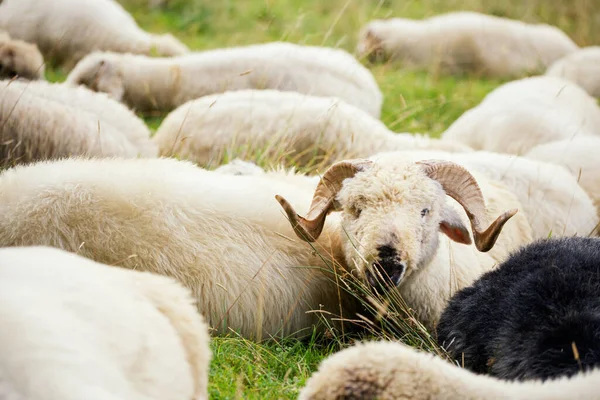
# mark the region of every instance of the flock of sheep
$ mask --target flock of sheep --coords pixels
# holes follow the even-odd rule
[[[437,341],[462,368],[395,342],[357,344],[326,359],[301,392],[300,399],[600,399],[595,381],[600,375],[600,306],[597,294],[600,279],[600,189],[600,106],[600,47],[580,48],[559,29],[470,12],[450,13],[419,21],[400,18],[372,21],[360,31],[357,56],[405,68],[436,69],[447,74],[511,78],[455,121],[439,139],[390,131],[379,119],[384,98],[370,70],[345,50],[280,42],[193,52],[173,36],[144,32],[116,0],[30,0],[0,0],[0,212],[0,400],[131,399],[187,400],[208,398],[209,336],[234,331],[251,340],[293,336],[301,338],[333,328],[353,330],[358,315],[376,320],[355,283],[383,299],[398,293],[419,322],[436,334]],[[250,162],[255,152],[293,160],[294,165],[314,171],[307,175],[280,166],[265,170]],[[46,83],[44,59],[70,72],[64,83]],[[154,136],[136,113],[169,112]],[[241,158],[221,165],[232,153]]]

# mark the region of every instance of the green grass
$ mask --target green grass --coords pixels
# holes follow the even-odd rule
[[[149,10],[145,0],[128,0],[126,7],[144,29],[155,32],[171,32],[193,49],[199,50],[280,40],[304,44],[341,47],[353,53],[359,28],[371,19],[393,16],[421,18],[452,10],[472,10],[534,22],[551,23],[566,31],[580,46],[600,43],[600,0],[354,0],[173,0],[165,9]],[[334,337],[304,341],[288,340],[263,344],[256,344],[232,335],[228,337],[216,337],[211,341],[214,355],[210,373],[210,396],[215,399],[287,399],[296,397],[299,390],[323,358],[351,342]],[[424,72],[406,72],[387,64],[370,67],[385,96],[382,119],[392,130],[399,132],[419,132],[437,136],[465,111],[475,105],[502,81],[446,77]],[[421,348],[439,352],[428,333],[413,320],[388,310],[389,327],[373,335],[401,340]],[[52,81],[62,81],[65,76],[64,71],[49,69],[46,76]],[[162,117],[145,117],[146,121],[153,131],[159,126]]]

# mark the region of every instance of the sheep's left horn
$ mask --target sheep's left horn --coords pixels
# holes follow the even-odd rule
[[[316,188],[309,211],[305,217],[299,216],[288,201],[279,195],[275,196],[277,200],[285,211],[296,234],[300,238],[308,242],[313,242],[318,239],[323,229],[326,217],[331,211],[339,210],[339,205],[335,198],[342,186],[342,182],[348,178],[352,178],[356,173],[365,169],[372,165],[372,161],[360,159],[344,161],[333,164],[324,174]]]
[[[439,182],[447,194],[458,202],[464,209],[470,221],[473,232],[474,240],[477,249],[482,252],[487,252],[493,247],[505,223],[513,216],[517,213],[518,209],[512,209],[505,212],[501,215],[486,229],[483,228],[486,217],[486,209],[484,199],[478,183],[468,170],[457,164],[449,161],[437,160],[424,160],[416,163],[421,165],[425,173],[431,178]]]

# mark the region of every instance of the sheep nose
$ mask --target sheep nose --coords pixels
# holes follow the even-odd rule
[[[382,290],[389,289],[398,285],[401,280],[406,268],[394,248],[390,246],[382,246],[378,248],[378,260],[372,264],[372,270],[367,272],[367,280],[372,287]]]

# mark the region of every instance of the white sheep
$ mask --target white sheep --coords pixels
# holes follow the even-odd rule
[[[374,155],[370,159],[377,162],[392,162],[399,159],[405,159],[416,161],[434,158],[451,161],[461,165],[470,171],[483,174],[487,179],[501,182],[515,194],[522,205],[522,210],[532,228],[533,238],[545,238],[550,235],[555,236],[590,235],[597,227],[599,220],[592,199],[579,184],[576,178],[561,166],[518,156],[481,151],[455,154],[437,151],[408,151],[406,152],[387,152]]]
[[[140,155],[146,157],[156,157],[158,153],[158,148],[150,139],[151,132],[142,119],[124,105],[105,94],[92,91],[84,87],[80,87],[63,84],[55,84],[44,82],[32,82],[22,83],[18,82],[11,84],[31,94],[49,101],[58,103],[67,107],[76,108],[79,115],[87,115],[97,123],[101,130],[108,126],[122,132],[133,145],[137,148]]]
[[[583,48],[556,61],[546,70],[546,75],[561,77],[572,81],[576,83],[592,96],[600,99],[600,46],[592,46]]]
[[[363,111],[337,98],[312,96],[294,92],[285,92],[274,90],[239,90],[207,96],[185,103],[167,116],[153,138],[163,156],[173,156],[193,161],[201,165],[219,164],[224,156],[237,156],[247,159],[259,152],[262,157],[289,159],[298,166],[321,165],[347,158],[366,157],[383,150],[426,149],[435,149],[451,151],[469,151],[468,147],[457,142],[392,132],[382,122]]]
[[[70,400],[83,399],[207,400],[208,372],[211,356],[207,326],[196,310],[189,292],[172,279],[144,272],[132,271],[100,264],[75,254],[49,247],[18,247],[0,249],[0,384],[0,399]]]
[[[123,7],[113,0],[54,0],[50,2],[35,0],[3,0],[0,4],[0,29],[5,30],[14,38],[37,44],[45,58],[70,69],[85,55],[94,51],[112,51],[124,53],[150,54],[155,53],[162,56],[174,56],[186,53],[190,50],[170,34],[157,35],[146,32],[140,28],[130,14]]]
[[[39,50],[35,44],[24,42],[26,41],[11,39],[6,32],[0,31],[0,79],[19,77],[26,79],[44,79],[45,71],[45,67],[44,60]]]
[[[563,32],[558,28],[544,24],[529,24],[521,21],[473,12],[462,11],[443,14],[422,20],[399,18],[372,21],[360,30],[357,50],[360,56],[368,56],[371,60],[386,59],[398,61],[407,68],[439,68],[443,73],[454,74],[474,73],[492,77],[516,77],[545,69],[554,61],[577,50],[578,46]]]
[[[521,207],[515,196],[500,184],[478,181],[464,169],[451,163],[434,163],[381,165],[364,160],[349,160],[332,165],[324,174],[315,191],[263,175],[237,176],[204,170],[182,160],[160,159],[69,159],[15,167],[0,174],[0,246],[45,245],[63,248],[107,264],[173,276],[192,290],[204,317],[217,332],[239,331],[244,337],[253,338],[310,334],[323,316],[353,315],[359,310],[356,298],[338,287],[339,280],[331,269],[343,276],[351,273],[368,285],[378,286],[378,274],[387,273],[392,281],[390,286],[400,286],[400,292],[424,323],[433,326],[453,292],[468,285],[516,247],[531,241],[531,231],[525,217],[519,214],[503,226],[516,212],[498,208],[499,203]],[[308,211],[308,221],[298,217],[293,210]],[[295,236],[307,233],[302,237],[316,242],[309,245]],[[474,246],[466,226],[474,229]],[[276,202],[274,195],[283,206],[291,223]],[[488,228],[488,219],[500,215]]]
[[[347,52],[341,49],[315,46],[304,46],[287,42],[271,42],[245,46],[208,50],[171,58],[153,58],[139,55],[98,52],[85,57],[68,76],[67,81],[76,84],[83,84],[97,91],[103,91],[142,112],[155,111],[169,111],[190,100],[211,94],[244,89],[277,89],[283,91],[292,91],[319,96],[334,96],[368,112],[375,117],[380,117],[383,98],[380,90],[371,72]]]
[[[363,399],[400,400],[408,399],[415,400],[555,400],[577,399],[599,400],[598,381],[600,377],[600,370],[581,373],[569,378],[565,377],[551,380],[506,381],[483,375],[476,374],[445,361],[439,357],[415,349],[401,343],[384,341],[362,343],[340,351],[324,360],[308,381],[299,396],[299,400],[340,400]]]
[[[23,83],[16,81],[0,81],[0,153],[0,166],[6,167],[21,163],[26,163],[37,160],[61,158],[76,155],[92,157],[114,156],[135,157],[139,155],[156,156],[156,148],[152,146],[150,139],[146,137],[147,144],[138,148],[139,143],[132,142],[129,137],[120,130],[94,113],[66,104],[58,99],[46,98],[28,90],[40,81]]]
[[[475,149],[522,155],[535,146],[552,141],[587,135],[600,135],[600,108],[595,100],[576,84],[561,78],[549,76],[538,76],[510,82],[502,85],[488,94],[479,105],[467,111],[452,124],[442,135],[442,139],[459,141]]]
[[[590,195],[600,216],[600,160],[596,158],[600,151],[600,137],[589,136],[575,138],[546,143],[535,147],[525,154],[525,157],[536,160],[562,165],[568,169],[586,192]]]

